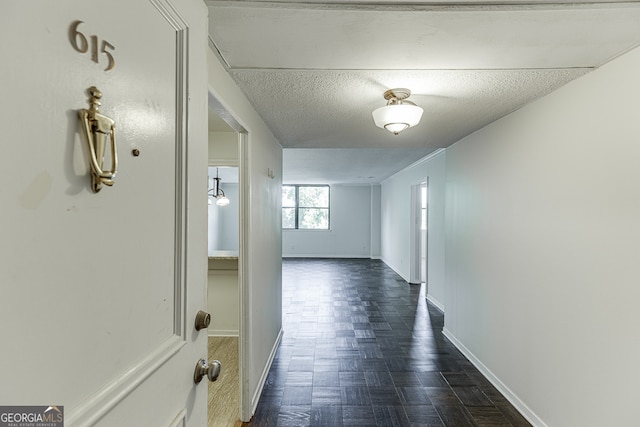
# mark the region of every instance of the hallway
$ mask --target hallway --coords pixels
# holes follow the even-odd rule
[[[426,302],[424,285],[409,285],[381,261],[365,259],[284,259],[283,264],[283,339],[268,376],[255,416],[249,426],[457,426],[526,426],[530,425],[442,334],[444,319],[442,312]]]

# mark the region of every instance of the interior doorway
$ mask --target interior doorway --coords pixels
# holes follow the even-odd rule
[[[208,427],[224,427],[237,424],[246,412],[243,386],[244,368],[243,358],[245,346],[242,322],[244,310],[243,298],[244,280],[244,236],[242,232],[245,208],[244,173],[242,158],[243,146],[246,142],[246,132],[213,95],[209,92],[208,175],[208,225],[207,229],[208,241],[208,295],[207,310],[211,315],[211,322],[208,329],[209,359],[219,359],[222,365],[221,373],[217,381],[209,383],[208,414]]]
[[[427,274],[428,250],[428,182],[426,181],[420,184],[420,219],[421,217],[420,226],[420,282],[427,284],[428,277]]]
[[[410,283],[415,284],[424,283],[428,285],[428,186],[428,177],[411,187],[410,242]]]

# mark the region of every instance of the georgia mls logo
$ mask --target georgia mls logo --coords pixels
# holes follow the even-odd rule
[[[64,427],[64,406],[0,406],[0,427]]]

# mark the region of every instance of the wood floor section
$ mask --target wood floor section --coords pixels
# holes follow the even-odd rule
[[[532,427],[527,421],[443,334],[444,313],[427,301],[425,285],[410,285],[380,260],[354,259],[284,259],[282,272],[283,337],[266,380],[254,417],[248,425],[257,427]]]
[[[240,426],[239,415],[239,384],[238,361],[238,337],[209,337],[208,342],[208,352],[209,360],[216,359],[221,362],[222,367],[220,375],[217,381],[213,382],[209,382],[208,405],[208,427],[221,427]]]

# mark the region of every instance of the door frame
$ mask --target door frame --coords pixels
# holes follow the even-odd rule
[[[410,278],[409,283],[414,284],[419,284],[423,281],[421,272],[422,266],[421,248],[422,244],[421,227],[421,220],[422,200],[421,193],[422,187],[427,187],[427,232],[424,238],[427,241],[424,243],[425,249],[425,283],[428,284],[428,239],[429,205],[428,201],[429,195],[429,178],[428,176],[411,186],[410,209]]]
[[[249,313],[249,294],[247,288],[249,273],[248,251],[249,199],[249,172],[247,166],[246,154],[248,150],[248,132],[239,122],[214,93],[210,86],[208,92],[208,107],[212,110],[236,132],[238,137],[238,158],[237,165],[228,165],[238,167],[239,229],[238,241],[239,245],[238,258],[238,298],[239,302],[238,357],[239,390],[240,404],[238,412],[241,421],[248,421],[252,415],[251,406],[251,399],[248,380],[249,354],[248,348],[249,340],[247,317]]]

